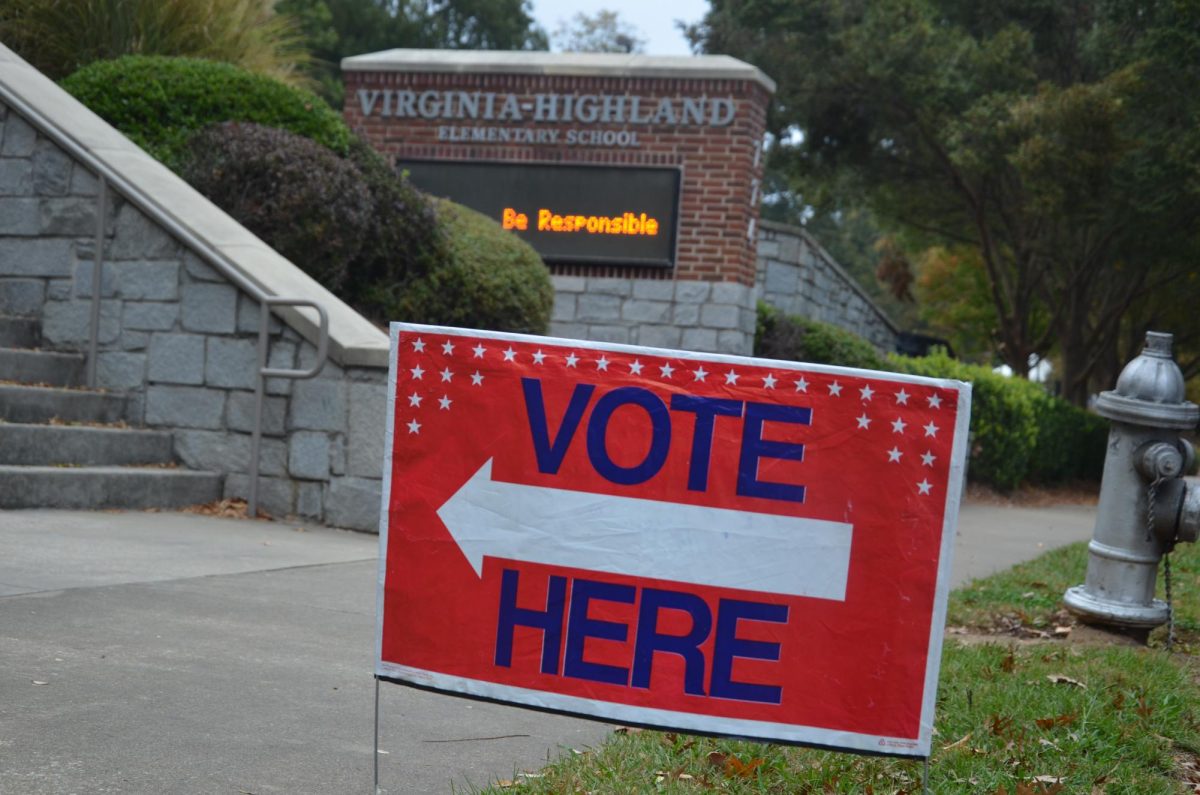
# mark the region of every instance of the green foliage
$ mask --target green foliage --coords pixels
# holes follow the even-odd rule
[[[282,130],[232,121],[211,127],[192,137],[182,175],[188,182],[284,256],[335,293],[340,293],[372,223],[371,196],[357,167],[314,141]]]
[[[284,129],[345,154],[352,136],[340,117],[314,94],[228,64],[193,59],[152,56],[127,56],[115,60],[96,62],[76,72],[61,82],[65,89],[128,137],[172,168],[178,168],[187,140],[199,130],[213,124],[230,121],[245,122]]]
[[[548,326],[553,299],[553,291],[548,270],[532,247],[485,216],[467,208],[440,199],[435,201],[436,212],[448,246],[448,259],[410,281],[390,286],[385,295],[374,298],[378,304],[387,307],[389,319],[395,320],[531,333],[544,333]]]
[[[92,62],[128,55],[184,56],[232,63],[248,70],[290,82],[300,80],[299,68],[309,61],[302,38],[290,18],[276,13],[273,0],[52,0],[0,0],[0,40],[52,79],[59,79]]]
[[[1050,484],[1079,479],[1098,480],[1102,471],[1107,433],[1107,422],[1051,395],[1034,383],[997,374],[987,367],[968,364],[951,358],[941,350],[920,358],[893,356],[889,360],[893,369],[916,375],[965,381],[972,384],[971,441],[968,475],[970,479],[1006,491],[1025,483]]]
[[[795,316],[786,315],[763,303],[759,303],[754,351],[756,356],[785,360],[838,365],[865,369],[880,370],[889,369],[887,362],[874,346],[858,336],[832,325]]]

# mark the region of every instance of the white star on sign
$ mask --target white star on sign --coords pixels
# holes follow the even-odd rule
[[[701,365],[693,374],[696,381],[704,381],[708,374]]]
[[[643,366],[637,359],[629,365],[631,374],[640,375]]]
[[[924,426],[925,436],[930,437],[935,437],[939,429],[932,421],[928,425]]]
[[[442,347],[443,354],[447,355],[451,355],[453,353],[454,347],[453,343],[451,341],[447,340]]]
[[[508,362],[515,361],[516,352],[510,345],[509,348],[503,352],[504,354],[504,361]]]
[[[425,345],[424,341],[418,337],[413,343],[413,349],[418,352],[423,352]]]
[[[802,377],[795,382],[795,391],[802,392],[807,392],[808,382]]]
[[[423,398],[418,394],[414,392],[409,397],[410,406],[415,407],[419,407]]]
[[[933,394],[927,398],[928,403],[931,408],[940,408],[941,402],[941,398],[938,394]]]
[[[916,484],[921,495],[926,495],[930,494],[932,486],[928,481],[923,479],[920,483]]]
[[[600,359],[597,360],[597,369],[601,371],[607,371],[609,361],[602,355]]]
[[[408,430],[410,434],[414,434],[418,433],[421,427],[420,423],[414,419],[407,424]]]
[[[425,371],[418,365],[410,370],[411,375],[414,379],[418,380],[422,379],[423,375]]]
[[[901,457],[902,457],[902,453],[897,447],[893,447],[888,453],[889,458],[889,462],[899,462]]]
[[[471,375],[472,383],[473,386],[477,386],[481,385],[483,380],[484,376],[477,371]]]
[[[774,389],[777,379],[771,374],[769,374],[763,378],[764,384],[765,389]]]
[[[932,466],[936,458],[931,452],[932,451],[928,451],[921,455],[923,465],[928,466]]]
[[[897,405],[906,405],[909,397],[908,393],[903,389],[896,394]]]
[[[906,426],[906,423],[902,419],[898,418],[892,423],[893,432],[898,433],[903,433]]]
[[[572,368],[576,367],[578,361],[578,357],[572,352],[566,358],[566,365]]]
[[[447,395],[443,395],[439,400],[440,410],[449,410],[452,403],[452,400]]]
[[[477,344],[473,349],[474,354],[474,358],[482,358],[486,350],[482,344]]]
[[[660,366],[660,370],[662,377],[667,378],[672,377],[672,373],[674,372],[674,368],[668,363],[666,363]]]
[[[871,423],[871,419],[864,414],[857,418],[858,426],[861,429],[867,429]]]
[[[865,385],[860,390],[861,400],[867,401],[871,399],[873,395],[873,391],[869,385]]]
[[[542,365],[545,355],[540,349],[532,355],[535,364]]]
[[[732,384],[736,384],[739,376],[735,371],[731,370],[725,376],[725,382],[727,385]]]
[[[450,382],[454,373],[447,367],[440,374],[442,382]]]
[[[836,381],[829,385],[829,391],[832,396],[840,396],[840,393],[843,387]]]

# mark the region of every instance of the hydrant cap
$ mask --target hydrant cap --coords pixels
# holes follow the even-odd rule
[[[1185,382],[1181,371],[1173,358],[1171,333],[1147,332],[1144,350],[1126,365],[1118,378],[1115,390],[1102,393],[1097,402],[1097,412],[1110,419],[1153,426],[1186,429],[1194,427],[1200,418],[1200,407],[1185,400]]]

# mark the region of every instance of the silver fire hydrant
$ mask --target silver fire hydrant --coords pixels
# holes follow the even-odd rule
[[[1095,411],[1111,421],[1096,522],[1090,547],[1085,584],[1068,589],[1064,599],[1068,609],[1086,623],[1109,625],[1122,630],[1144,632],[1168,622],[1170,606],[1154,597],[1159,560],[1180,541],[1194,542],[1200,534],[1200,479],[1182,477],[1196,455],[1190,442],[1180,438],[1180,432],[1194,429],[1200,419],[1200,407],[1185,400],[1184,378],[1172,355],[1172,334],[1148,332],[1143,352],[1124,367],[1114,390],[1101,393]]]

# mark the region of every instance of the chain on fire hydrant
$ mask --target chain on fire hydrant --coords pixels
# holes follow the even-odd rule
[[[1159,560],[1179,542],[1195,542],[1200,534],[1200,479],[1183,477],[1196,455],[1190,443],[1180,438],[1180,432],[1195,428],[1200,417],[1200,407],[1184,399],[1185,388],[1182,374],[1172,355],[1172,334],[1148,332],[1142,353],[1127,364],[1119,376],[1115,390],[1101,393],[1095,411],[1111,421],[1096,522],[1093,533],[1085,584],[1068,589],[1064,598],[1067,608],[1085,623],[1107,625],[1141,634],[1169,621],[1169,604],[1154,598]]]

